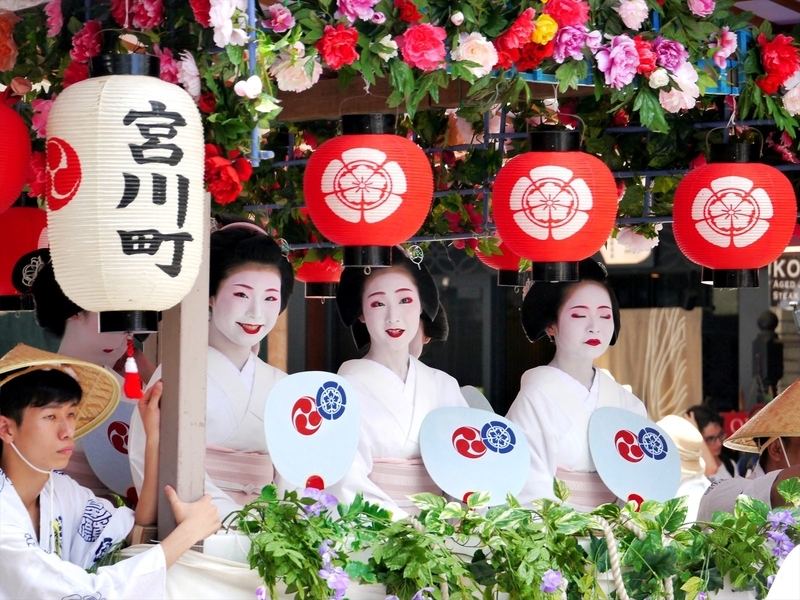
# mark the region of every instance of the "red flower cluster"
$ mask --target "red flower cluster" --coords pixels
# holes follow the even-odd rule
[[[88,79],[89,75],[88,68],[88,64],[74,61],[69,64],[69,65],[64,71],[63,86],[65,89],[71,85],[79,82]]]
[[[27,173],[27,179],[26,183],[29,188],[28,196],[33,198],[44,197],[46,192],[47,177],[46,160],[46,156],[45,152],[39,151],[34,151],[31,155]]]
[[[519,71],[526,71],[535,69],[540,65],[542,61],[552,56],[555,44],[554,40],[551,40],[545,44],[539,44],[532,42],[525,44],[519,53],[519,57],[517,61],[517,67]]]
[[[766,75],[755,82],[768,95],[775,94],[780,86],[800,68],[800,56],[798,56],[798,48],[793,45],[794,39],[782,34],[776,35],[773,40],[768,42],[764,34],[760,34],[757,39],[758,43],[761,48],[761,59]]]
[[[102,39],[102,25],[100,21],[96,20],[91,20],[86,22],[82,29],[76,33],[72,40],[73,47],[70,51],[70,57],[75,61],[85,63],[92,57],[99,55],[101,49]]]
[[[356,61],[359,57],[357,50],[358,31],[353,28],[349,28],[340,22],[335,28],[329,25],[325,27],[322,37],[315,46],[320,53],[323,60],[330,67],[335,70],[339,70],[342,66],[351,64]]]
[[[530,43],[535,26],[534,24],[535,10],[530,7],[521,13],[510,27],[497,38],[493,42],[498,55],[498,60],[496,67],[502,69],[507,69],[513,66],[520,58],[520,51],[525,45]]]
[[[216,95],[212,92],[208,92],[201,95],[198,101],[198,108],[203,112],[209,114],[215,111],[216,105]]]
[[[578,0],[549,0],[544,6],[543,13],[548,15],[554,19],[560,27],[573,26],[580,26],[586,24],[589,18],[589,3]]]
[[[448,211],[444,213],[449,225],[451,231],[455,233],[469,231],[464,228],[464,225],[469,225],[471,231],[482,234],[483,230],[481,226],[483,221],[483,217],[481,213],[473,204],[464,202],[463,208],[467,215],[467,219],[462,219],[462,214]],[[467,246],[474,250],[478,247],[478,240],[474,238],[465,240],[457,240],[453,242],[455,248],[462,249]]]
[[[189,0],[193,12],[196,20],[204,27],[210,27],[210,0]]]
[[[644,75],[651,73],[656,70],[656,55],[653,49],[651,42],[643,39],[641,35],[637,35],[633,39],[639,59],[639,64],[637,68],[637,73]]]
[[[111,15],[120,27],[131,26],[144,30],[150,30],[162,24],[164,20],[164,8],[162,0],[112,0],[111,5]],[[126,15],[126,4],[129,11]]]
[[[226,205],[236,200],[242,190],[242,182],[248,180],[252,174],[252,167],[247,159],[240,157],[238,151],[229,152],[228,157],[222,156],[221,150],[213,144],[205,144],[205,181],[208,190],[219,205]]]
[[[399,10],[399,20],[409,23],[415,23],[421,20],[423,16],[418,10],[417,6],[410,0],[394,0],[393,6]]]

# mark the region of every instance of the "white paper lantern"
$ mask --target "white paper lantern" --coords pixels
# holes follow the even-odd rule
[[[100,56],[92,61],[93,77],[69,87],[55,101],[47,122],[48,220],[51,252],[56,279],[66,295],[83,309],[97,312],[160,311],[176,305],[191,290],[202,261],[204,210],[203,194],[204,146],[201,118],[192,98],[181,88],[158,79],[158,58],[141,55]]]

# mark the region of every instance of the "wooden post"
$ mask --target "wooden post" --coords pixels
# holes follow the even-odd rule
[[[163,490],[166,484],[172,485],[182,501],[195,501],[204,495],[204,473],[208,329],[209,265],[209,220],[206,219],[203,243],[203,262],[200,272],[192,290],[179,305],[163,313],[161,332],[163,395],[161,406],[161,430],[160,443],[158,533],[159,539],[164,539],[177,525]],[[205,194],[204,214],[210,214],[209,195]]]
[[[289,309],[287,308],[279,317],[274,327],[267,337],[267,345],[267,363],[285,372],[288,370],[288,317]]]

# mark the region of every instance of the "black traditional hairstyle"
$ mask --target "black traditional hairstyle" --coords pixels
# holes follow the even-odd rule
[[[363,267],[346,267],[343,272],[337,290],[336,302],[342,322],[351,329],[356,346],[362,350],[370,340],[366,325],[358,320],[362,314],[362,298],[367,279],[371,276],[386,272],[386,268],[373,268],[370,274],[365,274]],[[408,274],[417,287],[422,307],[421,322],[423,328],[425,320],[429,321],[428,327],[436,323],[439,310],[438,290],[434,280],[427,268],[421,264],[417,265],[409,259],[401,248],[392,247],[392,269],[402,269]],[[446,338],[447,327],[445,322],[444,329]]]
[[[68,319],[84,310],[73,302],[64,294],[56,280],[53,268],[49,249],[44,248],[34,251],[24,255],[18,260],[12,271],[12,283],[19,292],[31,294],[34,300],[36,321],[45,330],[58,338],[63,338]]]
[[[585,259],[579,262],[579,281],[573,282],[541,283],[534,283],[525,296],[521,309],[521,317],[523,329],[529,340],[533,342],[545,335],[546,328],[556,323],[559,311],[571,289],[581,282],[590,281],[598,283],[606,289],[610,297],[614,326],[614,331],[609,345],[614,345],[618,337],[620,326],[620,314],[619,307],[615,294],[608,284],[606,271],[603,265],[592,259]]]
[[[420,323],[423,328],[423,332],[424,336],[430,338],[430,341],[437,342],[443,342],[447,340],[449,333],[449,325],[446,313],[443,305],[439,301],[437,315],[432,321],[425,313],[422,314]]]
[[[15,377],[4,384],[3,378],[10,377],[20,371],[11,371],[0,376],[0,415],[9,418],[20,426],[26,408],[38,408],[53,404],[64,404],[70,402],[80,402],[82,397],[82,390],[80,384],[71,376],[57,369],[47,370],[41,369]],[[2,456],[2,442],[0,442],[0,456]]]
[[[255,229],[259,226],[248,222],[243,226],[236,222],[212,233],[210,237],[210,269],[209,296],[215,296],[222,281],[238,268],[250,265],[270,266],[276,268],[281,279],[281,298],[280,313],[286,308],[294,286],[294,275],[292,267],[275,241],[265,233],[260,233]]]

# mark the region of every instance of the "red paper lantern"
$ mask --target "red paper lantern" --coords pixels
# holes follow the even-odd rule
[[[673,232],[679,248],[690,260],[712,271],[714,287],[758,287],[758,269],[769,264],[780,256],[790,241],[795,225],[797,206],[794,190],[788,179],[778,169],[759,163],[749,162],[755,152],[752,144],[720,144],[712,146],[710,162],[693,170],[685,176],[676,189],[673,207]]]
[[[343,135],[325,142],[312,154],[306,168],[303,186],[307,209],[315,226],[330,240],[345,247],[345,265],[384,266],[390,264],[390,247],[405,241],[416,233],[428,215],[433,195],[433,179],[430,164],[423,151],[413,142],[394,134],[394,115],[350,115],[342,118]]]
[[[11,108],[0,103],[0,147],[0,172],[2,176],[0,187],[0,213],[6,210],[16,201],[25,185],[31,152],[31,142],[28,128],[17,112]]]
[[[529,279],[529,271],[524,272],[520,272],[519,265],[521,258],[509,248],[502,241],[498,241],[497,247],[501,254],[485,255],[476,249],[476,256],[482,263],[491,268],[497,270],[497,286],[515,287],[524,286],[525,282]]]
[[[512,158],[501,168],[493,184],[492,211],[498,234],[512,251],[533,261],[532,278],[537,281],[577,280],[577,263],[598,251],[610,235],[616,218],[617,190],[612,174],[606,165],[596,157],[579,151],[580,135],[578,131],[536,131],[531,133],[531,151]]]
[[[48,246],[47,233],[47,220],[45,211],[34,207],[11,207],[0,215],[0,310],[12,311],[33,309],[31,303],[14,286],[12,282],[12,272],[16,263],[23,255]]]
[[[297,280],[305,283],[305,298],[336,298],[336,291],[343,269],[343,264],[328,256],[321,260],[309,261],[305,262],[297,269],[296,276]]]

